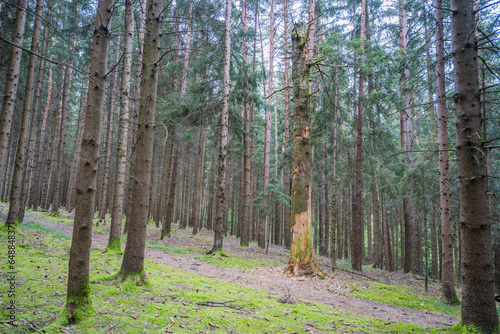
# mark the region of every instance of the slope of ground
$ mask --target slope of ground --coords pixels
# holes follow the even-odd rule
[[[417,277],[400,273],[387,273],[364,266],[363,276],[343,271],[331,272],[326,258],[318,258],[323,270],[329,274],[326,278],[293,278],[282,273],[289,256],[285,248],[270,245],[267,251],[257,248],[255,244],[242,249],[237,238],[227,237],[224,241],[224,251],[231,257],[207,256],[202,252],[211,249],[213,232],[204,230],[194,236],[187,230],[174,229],[171,236],[162,241],[158,240],[159,228],[149,224],[146,257],[146,269],[155,287],[146,288],[119,282],[109,277],[120,269],[121,257],[102,253],[108,238],[109,224],[101,225],[93,229],[93,248],[91,266],[93,299],[97,314],[94,319],[82,325],[63,328],[62,332],[129,333],[170,332],[211,333],[321,333],[344,332],[366,333],[393,332],[432,332],[453,331],[449,328],[458,322],[459,308],[443,304],[439,298],[439,284],[431,280],[428,292],[424,292],[424,281]],[[63,213],[58,217],[50,217],[44,212],[27,212],[25,223],[17,230],[16,243],[18,298],[16,328],[5,322],[4,328],[21,332],[40,330],[55,320],[64,305],[65,297],[68,253],[72,228],[71,214]],[[0,220],[6,213],[6,205],[1,205]],[[6,244],[6,234],[2,231],[2,244]],[[2,292],[4,307],[8,301]],[[348,263],[341,262],[341,266],[348,267]],[[7,268],[3,262],[2,273]]]

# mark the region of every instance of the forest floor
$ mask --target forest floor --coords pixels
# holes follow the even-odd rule
[[[69,248],[72,229],[72,215],[63,211],[58,217],[51,217],[45,212],[27,211],[24,223],[19,227],[16,254],[18,299],[17,327],[2,321],[0,331],[13,332],[41,331],[71,333],[303,333],[403,333],[460,332],[454,325],[459,322],[460,310],[458,306],[449,306],[440,300],[440,283],[431,279],[425,292],[423,277],[394,272],[390,273],[364,265],[362,275],[349,272],[350,263],[341,261],[336,264],[342,269],[333,273],[329,264],[329,259],[318,256],[318,262],[327,277],[290,277],[283,272],[288,260],[288,251],[283,247],[269,245],[268,250],[259,249],[254,242],[248,247],[239,247],[239,239],[229,236],[224,239],[224,251],[229,257],[204,255],[212,246],[213,232],[204,229],[192,236],[192,229],[183,230],[175,226],[170,236],[163,241],[159,241],[160,229],[152,224],[148,225],[146,257],[146,272],[153,283],[152,287],[140,287],[123,284],[110,278],[119,270],[122,256],[104,253],[109,233],[109,222],[93,227],[91,266],[91,280],[96,317],[83,325],[62,327],[53,325],[64,307]],[[7,211],[6,203],[0,203],[0,221],[4,221]],[[5,318],[6,294],[1,289],[3,307],[0,314]],[[6,232],[0,234],[1,244],[6,244]],[[124,236],[121,249],[126,248]],[[7,266],[2,262],[2,273]]]

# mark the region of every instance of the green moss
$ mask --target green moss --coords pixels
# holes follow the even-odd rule
[[[133,283],[137,286],[144,286],[148,288],[152,288],[153,286],[151,281],[148,277],[146,273],[145,268],[143,267],[140,273],[135,273],[120,269],[117,275],[121,278],[121,279],[124,284]]]
[[[115,238],[109,242],[106,248],[106,253],[111,254],[122,255],[123,253],[123,251],[121,249],[121,238]]]
[[[482,334],[489,333],[483,331],[478,327],[474,325],[470,324],[471,325],[465,325],[460,321],[454,326],[450,329],[453,333],[468,334]],[[497,330],[492,330],[491,334],[500,332],[500,325]]]
[[[397,306],[431,311],[459,316],[460,314],[460,308],[456,306],[451,306],[443,302],[440,298],[420,295],[413,293],[410,287],[402,286],[395,286],[372,282],[368,282],[368,288],[363,288],[353,287],[350,294],[354,297],[366,300],[372,300]]]
[[[87,280],[76,292],[68,293],[67,298],[65,311],[62,316],[63,321],[63,325],[68,324],[76,324],[93,317],[96,312],[92,304],[90,284]]]

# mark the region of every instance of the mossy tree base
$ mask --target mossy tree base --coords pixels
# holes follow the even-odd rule
[[[68,324],[76,324],[88,319],[94,316],[96,312],[92,304],[90,296],[90,287],[88,283],[84,288],[79,289],[76,293],[68,294],[65,311],[63,317],[62,321],[63,325]]]
[[[106,248],[105,252],[109,254],[123,255],[123,251],[121,249],[121,239],[119,238],[115,238],[110,241],[109,242]]]
[[[118,272],[117,277],[121,279],[123,283],[124,282],[128,279],[132,282],[133,282],[138,286],[143,286],[150,287],[152,284],[150,280],[149,280],[147,276],[144,267],[143,270],[139,273],[135,273],[127,271],[122,269]]]
[[[217,256],[229,258],[230,256],[225,253],[221,250],[215,250],[213,249],[205,253],[206,255]]]

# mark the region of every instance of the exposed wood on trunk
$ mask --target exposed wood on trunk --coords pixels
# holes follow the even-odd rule
[[[309,71],[311,65],[307,61],[307,44],[308,25],[303,21],[294,26],[292,34],[292,61],[293,99],[294,103],[293,108],[294,125],[293,134],[293,153],[292,157],[293,165],[291,209],[292,223],[292,236],[289,261],[285,272],[295,275],[308,275],[322,273],[316,263],[312,237],[311,216],[312,156],[312,151],[310,125],[311,110],[310,105]]]

